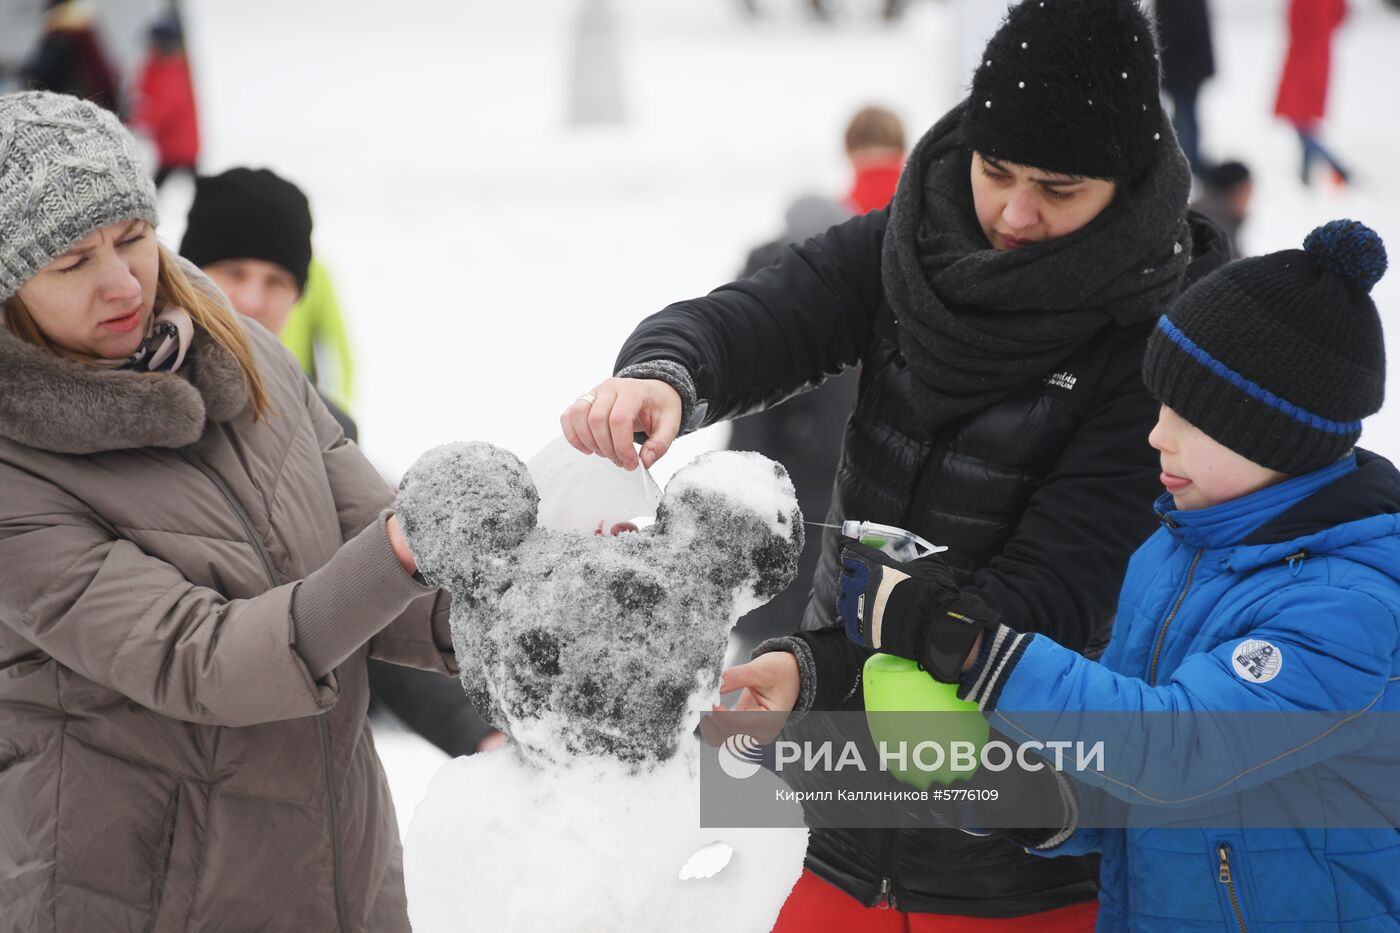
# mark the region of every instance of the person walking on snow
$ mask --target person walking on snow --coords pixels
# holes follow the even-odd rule
[[[95,24],[93,10],[87,0],[50,0],[46,4],[45,28],[33,53],[21,69],[21,87],[32,90],[43,90],[74,95],[94,102],[116,113],[123,113],[119,77],[110,62]]]
[[[1394,929],[1400,922],[1400,830],[1394,805],[1398,761],[1388,718],[1400,709],[1400,473],[1386,459],[1356,447],[1363,419],[1382,408],[1385,380],[1384,337],[1370,290],[1386,270],[1386,252],[1377,234],[1355,221],[1336,221],[1312,231],[1302,247],[1233,263],[1189,289],[1157,323],[1143,361],[1146,384],[1163,405],[1149,441],[1160,455],[1162,494],[1154,504],[1162,525],[1134,555],[1122,586],[1112,640],[1098,664],[1041,637],[1021,613],[998,611],[957,586],[936,556],[905,565],[889,576],[885,555],[854,543],[844,552],[843,614],[867,645],[914,660],[984,710],[991,725],[1007,735],[1071,743],[1106,721],[1076,714],[1112,714],[1113,749],[1101,770],[1075,771],[1056,825],[1034,837],[1014,832],[1038,856],[1101,854],[1100,931]],[[1106,812],[1106,794],[1119,821],[1079,821],[1080,814]],[[1183,807],[1209,800],[1206,816]]]
[[[1151,531],[1152,516],[1140,507],[1156,487],[1156,456],[1145,440],[1157,407],[1142,382],[1138,364],[1153,323],[1188,280],[1224,262],[1224,242],[1209,222],[1186,214],[1191,174],[1161,108],[1156,43],[1148,20],[1133,0],[1023,0],[988,43],[968,97],[925,133],[909,158],[890,209],[856,217],[787,252],[778,263],[702,297],[670,306],[643,322],[621,348],[613,373],[562,412],[561,430],[574,446],[632,468],[663,456],[677,433],[770,407],[844,369],[861,366],[858,396],[848,422],[828,522],[851,518],[899,525],[945,546],[959,586],[1074,651],[1095,654],[1107,643],[1116,586],[1130,553]],[[1040,860],[1005,840],[974,840],[954,831],[822,829],[811,831],[805,871],[779,917],[777,930],[937,929],[942,930],[1084,930],[1094,923],[1097,868],[1094,858]],[[823,657],[849,658],[835,612],[840,563],[837,536],[828,531],[801,633],[760,645],[739,708],[860,709],[859,662],[820,682],[816,694],[776,693],[781,675],[812,671]],[[631,444],[634,430],[649,435],[639,455]]]
[[[1209,167],[1200,154],[1200,132],[1198,114],[1198,98],[1202,85],[1215,74],[1211,19],[1207,0],[1156,0],[1154,7],[1159,38],[1162,46],[1162,85],[1172,101],[1172,121],[1180,144],[1194,174],[1202,178]]]
[[[0,931],[178,931],[210,929],[408,931],[399,839],[387,785],[366,719],[368,656],[455,674],[446,593],[416,581],[416,563],[390,510],[394,493],[338,427],[290,354],[263,328],[245,325],[206,277],[155,240],[156,197],[129,133],[107,110],[66,95],[31,92],[0,96],[0,561],[0,799]]]
[[[1306,185],[1311,183],[1313,163],[1319,158],[1326,162],[1340,183],[1350,180],[1350,173],[1320,141],[1320,125],[1326,114],[1326,103],[1330,81],[1332,37],[1347,15],[1346,0],[1290,0],[1288,11],[1289,42],[1275,104],[1275,114],[1290,122],[1298,134],[1301,146],[1301,180]]]
[[[136,82],[136,100],[129,122],[132,127],[150,136],[156,148],[158,160],[154,181],[158,190],[176,170],[196,174],[200,145],[196,104],[187,51],[178,19],[170,14],[155,22],[149,30],[149,48]]]

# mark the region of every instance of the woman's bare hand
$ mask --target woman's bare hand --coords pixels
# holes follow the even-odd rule
[[[641,430],[649,436],[640,453],[640,464],[649,469],[667,451],[679,432],[683,407],[679,393],[663,380],[612,377],[602,382],[589,393],[594,398],[581,397],[566,408],[560,418],[563,433],[568,442],[582,453],[602,455],[626,470],[636,469],[639,459],[633,445],[633,434]]]

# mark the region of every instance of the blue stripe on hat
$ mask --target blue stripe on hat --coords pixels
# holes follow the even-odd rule
[[[1339,434],[1360,433],[1361,421],[1340,422],[1324,418],[1307,411],[1281,398],[1222,363],[1192,341],[1164,315],[1159,318],[1157,326],[1164,334],[1195,360],[1213,373],[1253,398],[1308,426],[1328,433]]]

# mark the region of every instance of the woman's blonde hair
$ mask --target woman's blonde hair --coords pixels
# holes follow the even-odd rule
[[[181,267],[179,260],[163,244],[159,244],[159,262],[157,284],[157,307],[172,305],[186,310],[198,328],[233,356],[243,373],[254,418],[259,421],[268,411],[269,399],[247,339],[233,312],[217,299],[194,285]],[[62,348],[49,339],[40,329],[17,293],[4,303],[4,325],[18,338],[56,354],[81,362],[91,362],[92,357]]]

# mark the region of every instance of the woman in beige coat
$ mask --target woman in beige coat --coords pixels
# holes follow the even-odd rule
[[[0,931],[406,931],[398,835],[386,784],[367,724],[367,656],[454,674],[445,595],[414,580],[414,563],[389,509],[393,494],[353,443],[347,443],[292,357],[261,327],[240,324],[214,286],[155,241],[155,197],[127,133],[109,113],[70,96],[28,92],[0,97],[0,552]]]

